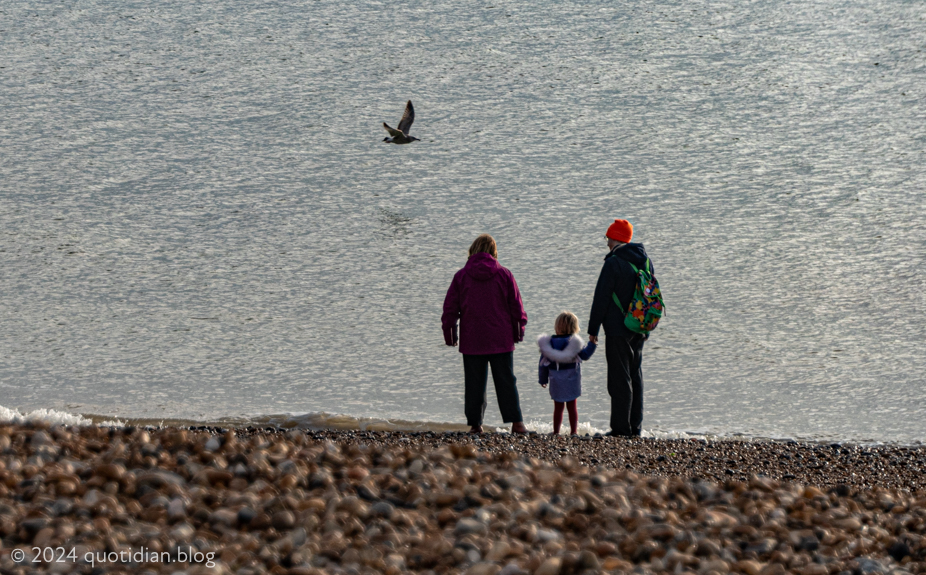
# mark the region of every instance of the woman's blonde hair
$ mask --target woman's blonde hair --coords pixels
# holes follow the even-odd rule
[[[470,257],[478,253],[487,253],[497,260],[497,246],[493,237],[488,234],[481,234],[474,240],[469,249],[469,255]]]
[[[557,335],[572,335],[579,332],[579,321],[576,315],[568,311],[564,311],[558,315],[555,321],[555,331]]]

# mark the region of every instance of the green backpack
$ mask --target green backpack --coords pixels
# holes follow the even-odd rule
[[[652,273],[651,262],[647,259],[645,267],[641,270],[631,263],[631,266],[638,276],[638,280],[634,294],[629,306],[623,307],[616,294],[612,293],[612,298],[619,309],[625,310],[624,324],[632,333],[647,334],[655,329],[664,312],[665,308],[658,282]]]

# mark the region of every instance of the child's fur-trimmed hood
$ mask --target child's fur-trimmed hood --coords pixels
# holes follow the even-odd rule
[[[545,358],[552,362],[563,363],[574,363],[579,361],[577,355],[584,348],[585,342],[577,335],[572,335],[564,350],[557,350],[552,347],[551,341],[553,336],[543,334],[538,337],[537,343],[541,353]]]

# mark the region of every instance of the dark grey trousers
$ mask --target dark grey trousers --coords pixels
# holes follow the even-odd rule
[[[463,355],[465,386],[465,403],[464,408],[467,424],[473,427],[482,425],[485,410],[487,406],[486,394],[488,374],[488,368],[491,367],[492,375],[501,414],[505,423],[521,422],[522,418],[516,381],[513,371],[513,352],[482,355]]]
[[[645,340],[642,335],[635,335],[630,337],[606,336],[606,356],[608,371],[607,381],[609,394],[611,398],[611,413],[610,422],[612,435],[639,436],[642,430],[643,408],[642,352]]]

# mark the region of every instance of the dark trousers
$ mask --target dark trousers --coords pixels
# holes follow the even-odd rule
[[[513,352],[482,355],[463,355],[465,386],[465,402],[464,409],[468,425],[474,427],[482,424],[487,403],[486,398],[488,367],[491,366],[492,375],[501,414],[505,423],[521,422],[522,418],[516,381],[513,371]]]
[[[640,334],[629,337],[611,336],[606,338],[606,357],[608,369],[607,381],[609,394],[611,398],[611,413],[610,422],[612,435],[639,436],[642,430],[643,406],[642,352],[645,340]]]

